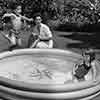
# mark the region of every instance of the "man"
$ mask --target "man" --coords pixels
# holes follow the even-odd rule
[[[39,13],[34,16],[35,25],[33,29],[33,31],[31,37],[31,41],[33,38],[33,42],[30,46],[30,48],[53,48],[53,45],[52,34],[48,26],[42,23],[42,19],[40,14]]]

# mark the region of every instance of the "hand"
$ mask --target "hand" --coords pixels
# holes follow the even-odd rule
[[[100,19],[97,21],[100,22]]]
[[[77,73],[74,71],[71,73],[74,75]]]
[[[43,39],[42,38],[39,34],[39,39]]]
[[[97,85],[98,83],[99,82],[95,79],[93,79],[93,85]]]
[[[33,21],[33,18],[30,18],[30,21]]]
[[[93,79],[93,82],[97,82],[97,80],[95,79]]]
[[[33,32],[32,33],[34,36],[38,34]]]

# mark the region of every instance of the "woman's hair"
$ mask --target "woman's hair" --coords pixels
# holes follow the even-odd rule
[[[11,2],[13,3],[10,3],[8,7],[13,10],[14,10],[19,6],[23,6],[20,4],[15,2]]]

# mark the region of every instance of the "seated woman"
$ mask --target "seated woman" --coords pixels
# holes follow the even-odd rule
[[[77,65],[73,68],[73,73],[72,71],[73,76],[73,80],[76,81],[81,81],[88,80],[92,79],[95,80],[96,74],[95,61],[95,52],[94,54],[93,50],[88,50],[90,51],[86,51],[83,55],[83,62],[79,64],[75,64]],[[93,74],[90,73],[91,71],[92,73]]]
[[[30,37],[29,41],[32,42],[30,46],[30,42],[29,45],[28,47],[33,48],[53,48],[53,45],[52,34],[48,26],[42,23],[41,24],[42,19],[40,14],[36,14],[34,18],[35,24],[34,29],[33,27],[33,31]]]

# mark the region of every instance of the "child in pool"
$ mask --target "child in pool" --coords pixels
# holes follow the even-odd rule
[[[82,81],[90,79],[89,76],[90,70],[92,70],[93,74],[93,80],[95,80],[96,73],[95,62],[95,54],[93,50],[91,49],[87,51],[83,54],[83,62],[80,64],[76,64],[76,66],[74,68],[72,74],[73,72],[73,80],[76,81]],[[90,76],[91,76],[91,75],[90,74]]]
[[[9,12],[3,15],[3,19],[8,17],[10,19],[9,23],[10,23],[12,27],[11,28],[9,31],[9,34],[4,35],[9,41],[11,44],[10,50],[17,45],[20,46],[22,45],[22,42],[20,36],[20,31],[22,27],[22,20],[30,21],[34,21],[33,20],[32,18],[28,18],[26,17],[21,15],[22,9],[21,5],[16,5],[18,4],[12,6],[15,6],[15,8],[13,8],[13,12]]]

